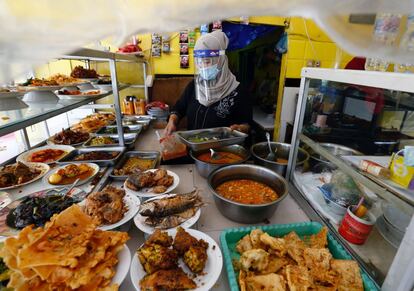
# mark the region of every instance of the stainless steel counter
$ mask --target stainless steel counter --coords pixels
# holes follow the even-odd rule
[[[221,215],[214,203],[213,197],[208,189],[206,179],[200,176],[197,172],[193,164],[188,164],[184,165],[166,165],[161,167],[175,172],[180,178],[179,186],[172,192],[177,193],[192,191],[195,187],[201,190],[201,194],[206,204],[202,209],[201,216],[194,228],[199,230],[209,235],[218,243],[221,231],[226,228],[246,226],[246,224],[237,223],[230,220]],[[288,195],[281,203],[273,217],[269,219],[271,224],[281,224],[305,221],[309,221],[307,216],[292,198]],[[155,130],[150,128],[138,138],[136,145],[136,150],[159,150],[159,145],[156,137]],[[144,241],[143,233],[136,228],[132,220],[129,232],[131,238],[127,244],[131,251],[133,256],[135,251]],[[230,290],[224,265],[221,275],[216,285],[212,290]],[[123,291],[134,290],[129,274],[119,290]],[[112,184],[120,187],[122,183],[115,182]]]

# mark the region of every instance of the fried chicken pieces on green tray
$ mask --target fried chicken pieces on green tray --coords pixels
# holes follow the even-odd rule
[[[182,228],[178,226],[176,235],[174,239],[165,232],[156,230],[144,244],[144,245],[137,250],[138,257],[140,262],[147,274],[140,282],[141,290],[149,291],[161,290],[166,291],[196,289],[197,285],[180,267],[178,263],[180,256],[191,271],[196,274],[202,274],[208,258],[207,255],[208,243],[202,240],[198,240],[192,236]]]

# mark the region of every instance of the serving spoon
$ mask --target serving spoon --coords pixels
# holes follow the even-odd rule
[[[210,148],[211,155],[211,159],[215,160],[220,159],[220,154],[212,149]]]
[[[270,140],[270,135],[267,131],[266,133],[266,135],[267,143],[269,148],[269,152],[267,156],[266,155],[266,159],[271,161],[275,161],[276,157],[275,152],[278,150],[276,149],[274,153],[271,147]]]

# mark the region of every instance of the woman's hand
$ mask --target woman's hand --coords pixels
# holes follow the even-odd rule
[[[164,130],[164,136],[168,136],[170,135],[177,130],[178,118],[178,116],[174,114],[171,114],[168,121],[167,125]]]
[[[230,127],[232,130],[236,130],[247,134],[249,133],[250,127],[248,124],[233,124],[235,125],[231,125]]]

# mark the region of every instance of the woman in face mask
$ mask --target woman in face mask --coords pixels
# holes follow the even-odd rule
[[[252,118],[252,107],[249,99],[242,87],[228,67],[228,61],[225,53],[228,43],[228,38],[222,31],[215,31],[201,37],[197,41],[194,50],[195,78],[187,86],[184,92],[173,108],[165,131],[166,136],[176,131],[179,120],[186,116],[187,118],[187,128],[190,130],[196,129],[229,126],[233,129],[247,133],[250,128],[249,124]]]

